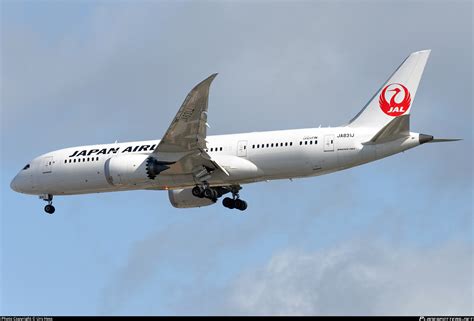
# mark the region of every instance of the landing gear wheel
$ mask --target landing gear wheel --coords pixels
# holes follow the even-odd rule
[[[49,214],[53,214],[55,211],[55,209],[53,205],[52,206],[53,196],[52,194],[43,194],[39,196],[40,199],[46,201],[48,204],[44,207],[44,211]]]
[[[240,209],[238,210],[243,211],[247,209],[247,203],[244,201],[240,199],[236,199],[235,202],[235,208]]]
[[[230,209],[234,209],[235,207],[235,200],[232,199],[227,197],[225,199],[224,197],[222,204],[223,202],[223,206]]]
[[[203,192],[203,191],[202,187],[198,186],[195,186],[192,190],[193,197],[194,196],[199,198],[203,198],[204,197]]]
[[[202,193],[202,194],[205,198],[212,199],[217,199],[217,192],[214,190],[210,188],[206,188]]]
[[[49,204],[44,207],[45,212],[49,214],[53,214],[55,211],[55,207],[52,205]]]

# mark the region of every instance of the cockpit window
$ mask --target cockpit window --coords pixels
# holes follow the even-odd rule
[[[30,168],[30,164],[28,164],[24,166],[23,170],[28,170],[26,169]]]

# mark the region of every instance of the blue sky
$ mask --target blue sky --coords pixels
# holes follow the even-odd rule
[[[473,314],[473,197],[472,2],[271,2],[185,2],[1,1],[1,57],[2,69],[1,118],[1,215],[0,314],[70,314],[126,314]],[[441,137],[462,137],[463,142],[448,144],[428,144],[381,161],[322,177],[247,185],[241,195],[250,203],[245,215],[217,206],[186,210],[173,209],[165,192],[142,191],[62,197],[55,198],[56,213],[50,217],[43,212],[44,203],[35,197],[15,193],[8,188],[12,177],[33,157],[51,150],[77,145],[161,138],[189,89],[210,74],[220,72],[212,86],[209,105],[210,134],[336,125],[345,123],[356,114],[386,78],[410,52],[429,48],[433,50],[412,109],[411,130]]]

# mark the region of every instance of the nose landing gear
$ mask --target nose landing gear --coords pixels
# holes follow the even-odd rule
[[[55,211],[55,207],[52,205],[53,195],[49,194],[45,194],[47,195],[42,195],[38,197],[43,200],[48,202],[48,204],[44,207],[44,211],[49,214],[53,214]]]
[[[55,207],[52,205],[49,204],[44,207],[45,212],[49,214],[53,214],[55,211]]]

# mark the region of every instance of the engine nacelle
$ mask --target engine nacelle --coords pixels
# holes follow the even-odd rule
[[[140,154],[136,154],[132,155],[123,155],[110,158],[105,162],[105,168],[104,170],[106,179],[108,183],[115,186],[136,185],[143,184],[154,180],[159,173],[169,168],[169,163],[159,161],[152,156]]]
[[[170,201],[173,206],[177,208],[184,208],[201,207],[211,205],[215,203],[211,200],[206,198],[201,198],[195,197],[192,193],[191,189],[181,189],[177,190],[169,190],[168,192]]]

